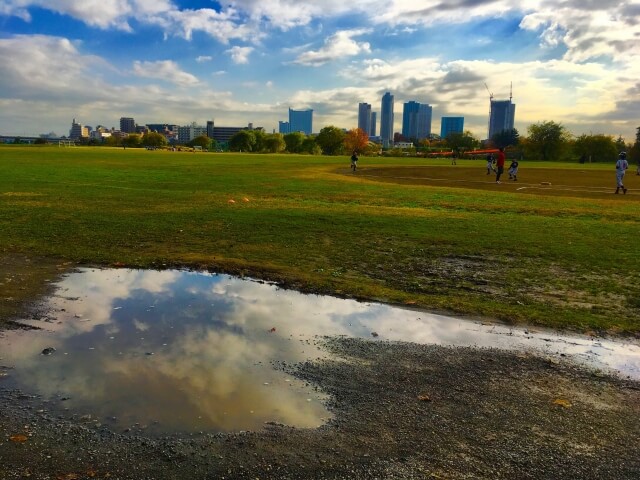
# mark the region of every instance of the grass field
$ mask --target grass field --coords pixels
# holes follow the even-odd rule
[[[637,334],[640,330],[640,257],[636,243],[640,240],[640,177],[631,170],[626,177],[627,195],[615,195],[614,164],[555,164],[521,161],[518,183],[505,180],[499,185],[487,174],[484,160],[461,160],[453,167],[448,160],[404,158],[361,158],[358,172],[350,173],[348,157],[163,152],[131,149],[32,147],[0,147],[0,248],[7,266],[17,256],[87,264],[161,268],[177,266],[237,273],[274,280],[308,291],[346,295],[513,322],[583,330],[602,330]],[[3,298],[18,298],[31,290],[17,291],[6,267]]]

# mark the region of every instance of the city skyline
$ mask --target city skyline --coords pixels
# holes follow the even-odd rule
[[[89,125],[117,126],[121,116],[137,118],[142,122],[163,121],[184,125],[209,119],[224,125],[256,124],[274,132],[288,109],[313,110],[314,133],[329,125],[350,129],[358,126],[358,103],[370,103],[376,111],[383,93],[390,91],[398,104],[413,101],[433,106],[436,117],[465,116],[465,128],[481,139],[486,137],[490,105],[485,83],[498,100],[508,100],[512,81],[514,101],[518,105],[515,126],[523,136],[529,124],[550,120],[562,123],[573,134],[603,133],[632,141],[639,123],[640,103],[640,6],[636,1],[602,2],[568,0],[557,5],[542,1],[510,2],[487,0],[446,5],[430,0],[411,2],[405,0],[336,2],[232,0],[228,2],[184,0],[106,0],[99,2],[24,0],[5,0],[0,7],[0,65],[0,133],[9,135],[66,134],[71,117]],[[401,131],[401,115],[394,116],[393,132]]]

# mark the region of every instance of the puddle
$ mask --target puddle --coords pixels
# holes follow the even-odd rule
[[[0,388],[18,388],[43,400],[49,412],[118,431],[143,430],[148,434],[257,430],[272,422],[299,427],[318,427],[330,416],[323,407],[323,395],[273,366],[273,362],[296,363],[324,355],[314,344],[317,335],[344,335],[378,339],[536,351],[555,356],[567,356],[579,362],[640,380],[640,345],[483,324],[413,310],[281,290],[271,284],[200,272],[83,269],[64,278],[58,285],[57,294],[48,300],[53,318],[47,322],[27,322],[46,329],[37,331],[9,331],[0,338],[0,366],[12,368],[0,369]],[[47,355],[41,353],[48,348],[56,349]]]

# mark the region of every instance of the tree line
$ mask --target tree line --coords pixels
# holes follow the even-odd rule
[[[634,143],[627,143],[624,139],[602,134],[583,134],[579,136],[573,136],[563,124],[552,121],[542,121],[529,126],[524,137],[515,129],[501,131],[484,143],[468,131],[450,134],[445,138],[417,139],[406,139],[396,133],[394,141],[410,141],[416,151],[430,152],[451,151],[462,157],[467,152],[483,148],[505,148],[514,156],[535,160],[556,161],[607,162],[617,158],[619,152],[626,151],[630,162],[640,162],[640,127],[638,127]],[[227,149],[237,152],[342,155],[349,155],[355,151],[362,155],[378,155],[382,150],[379,144],[371,142],[363,130],[356,128],[347,131],[334,126],[326,126],[316,135],[309,135],[299,132],[285,134],[265,132],[261,130],[242,130],[233,135],[228,142]],[[163,147],[168,145],[167,139],[160,133],[148,132],[143,135],[131,134],[122,138],[113,136],[106,139],[104,145],[131,147]],[[212,150],[217,148],[216,141],[206,136],[199,136],[187,143],[186,146]],[[393,155],[406,153],[406,149],[392,149],[384,153]],[[99,141],[89,141],[94,144]]]

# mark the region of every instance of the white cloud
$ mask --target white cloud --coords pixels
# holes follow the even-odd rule
[[[362,54],[371,53],[370,43],[366,42],[357,42],[352,38],[354,37],[370,33],[370,30],[362,29],[346,30],[337,32],[325,39],[325,43],[323,47],[315,51],[311,50],[303,53],[298,56],[294,62],[300,64],[310,66],[319,66],[334,60]]]
[[[208,55],[201,55],[197,57],[196,58],[196,62],[201,63],[207,62],[212,60],[213,57]]]
[[[170,60],[152,62],[148,61],[135,61],[133,65],[133,71],[136,76],[164,80],[182,86],[192,86],[198,84],[199,80],[193,75],[181,70],[175,62]]]
[[[234,63],[239,64],[247,64],[249,61],[248,57],[254,49],[253,47],[245,47],[235,46],[225,51],[225,53],[228,53],[231,57]]]

